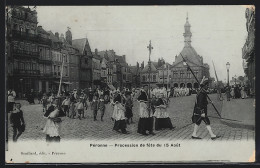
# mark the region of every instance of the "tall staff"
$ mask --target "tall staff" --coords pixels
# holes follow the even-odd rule
[[[215,75],[217,82],[217,87],[219,94],[219,99],[222,100],[223,100],[220,87],[219,84],[219,82],[218,78],[214,64],[214,62],[212,61],[214,69]]]
[[[63,71],[64,61],[64,57],[61,58],[63,58],[62,61],[61,73],[60,78],[59,87],[57,95],[57,97],[59,97],[61,89],[62,78],[63,76]]]
[[[149,113],[149,117],[150,115],[151,108],[150,95],[150,85],[151,71],[151,59],[150,61],[151,52],[153,48],[151,44],[151,39],[148,47],[147,45],[147,47],[149,51],[149,55],[148,68],[148,74],[149,78],[148,89],[149,92],[148,93],[149,99],[148,97],[149,102],[148,100],[149,104],[149,108],[148,106]]]

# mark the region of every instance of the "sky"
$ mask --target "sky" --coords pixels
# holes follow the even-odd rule
[[[126,60],[128,64],[134,65],[143,61],[147,64],[149,53],[147,47],[149,44],[149,40],[151,40],[153,48],[151,56],[152,61],[158,60],[158,58],[164,58],[166,62],[173,63],[176,55],[180,53],[184,46],[184,26],[188,13],[189,23],[191,24],[192,40],[191,44],[199,55],[203,56],[204,62],[210,64],[210,73],[211,77],[215,77],[212,61],[214,62],[219,80],[225,81],[227,77],[226,63],[230,62],[230,80],[232,76],[244,76],[242,64],[242,48],[247,38],[245,11],[246,7],[237,5],[235,6],[202,6],[37,6],[38,18],[38,24],[48,31],[57,32],[65,34],[67,27],[71,27],[72,39],[88,38],[92,52],[96,47],[99,51],[113,49],[117,55],[126,55]]]

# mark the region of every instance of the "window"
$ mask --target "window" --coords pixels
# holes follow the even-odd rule
[[[56,65],[53,66],[54,75],[56,75],[57,74],[56,69]]]
[[[156,75],[153,75],[153,82],[156,82]]]
[[[14,69],[18,69],[18,62],[16,61],[14,61]]]
[[[183,78],[184,76],[184,72],[182,70],[180,73],[180,78]]]
[[[65,76],[68,76],[68,69],[65,65],[64,69],[65,71]]]
[[[88,60],[89,59],[85,58],[85,64],[88,64]]]
[[[60,77],[60,66],[58,66],[58,71],[57,73]]]
[[[19,63],[19,69],[24,70],[24,63]]]
[[[187,72],[187,78],[191,78],[191,72]]]
[[[143,81],[144,83],[146,79],[145,80],[145,75],[142,76],[143,78],[142,77]]]
[[[195,76],[198,77],[198,71],[194,71]]]

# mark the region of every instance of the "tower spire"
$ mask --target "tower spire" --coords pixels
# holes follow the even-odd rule
[[[187,11],[186,22],[184,26],[184,31],[185,29],[184,35],[183,33],[184,39],[185,47],[187,47],[191,46],[191,38],[192,34],[190,30],[191,25],[190,24],[188,20],[188,13]]]

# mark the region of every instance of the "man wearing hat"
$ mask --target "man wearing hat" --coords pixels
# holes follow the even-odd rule
[[[141,93],[139,97],[138,96],[138,100],[140,103],[140,116],[138,124],[138,130],[137,132],[143,135],[149,135],[145,132],[148,131],[149,131],[149,134],[154,135],[155,135],[153,131],[153,115],[152,111],[149,111],[149,105],[148,98],[149,100],[148,93],[148,85],[144,85],[143,90],[141,90]]]
[[[197,93],[195,105],[193,114],[192,119],[193,123],[195,123],[194,128],[193,134],[192,135],[192,139],[201,139],[201,138],[197,136],[197,131],[202,120],[206,125],[206,127],[210,134],[212,140],[214,140],[220,137],[220,136],[215,135],[212,130],[210,125],[210,121],[207,115],[207,103],[208,105],[207,96],[207,90],[209,86],[209,82],[208,78],[204,78],[206,77],[204,76],[200,84],[201,86],[201,90]]]

